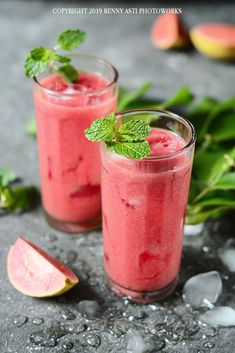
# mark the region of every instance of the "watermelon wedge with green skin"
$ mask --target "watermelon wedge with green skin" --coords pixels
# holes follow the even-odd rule
[[[151,34],[151,38],[154,45],[160,49],[179,49],[184,48],[188,45],[189,41],[188,35],[181,22],[179,15],[171,13],[165,14],[159,16],[156,20],[152,28]]]
[[[190,37],[196,49],[205,55],[214,59],[233,60],[235,59],[235,25],[231,25],[223,23],[206,23],[195,26],[191,29],[190,33]]]
[[[21,237],[19,237],[14,245],[10,249],[8,254],[7,263],[8,278],[11,283],[17,290],[26,295],[39,298],[57,296],[71,289],[79,281],[76,275],[72,272],[70,268],[66,266],[60,261],[50,255],[32,243]]]

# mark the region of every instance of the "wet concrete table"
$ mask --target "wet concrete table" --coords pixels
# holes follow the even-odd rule
[[[234,235],[232,219],[225,218],[223,222],[208,224],[204,235],[190,245],[185,245],[180,283],[175,293],[166,301],[153,305],[139,306],[119,299],[106,288],[102,266],[102,241],[101,232],[93,232],[87,235],[76,236],[66,235],[51,229],[45,222],[41,209],[39,209],[22,215],[8,215],[0,218],[0,280],[1,284],[0,321],[0,353],[55,352],[85,353],[90,352],[104,353],[111,352],[140,352],[190,353],[203,352],[220,353],[233,352],[235,344],[235,328],[224,328],[216,329],[197,323],[199,312],[185,306],[182,299],[182,285],[186,279],[194,274],[215,269],[220,272],[224,283],[223,293],[219,302],[234,307],[235,277],[219,262],[217,250],[225,241]],[[89,31],[89,38],[82,51],[106,57],[119,69],[122,85],[131,89],[150,79],[154,80],[155,86],[151,94],[161,99],[166,98],[172,94],[182,85],[188,85],[198,97],[206,94],[220,98],[227,98],[234,94],[234,83],[235,79],[234,66],[219,62],[213,62],[192,51],[188,53],[164,53],[153,48],[149,40],[149,31],[155,16],[90,16],[86,15],[68,16],[57,16],[52,14],[53,7],[63,7],[64,3],[33,1],[29,2],[13,1],[1,1],[0,5],[1,41],[2,45],[1,56],[1,77],[2,91],[0,97],[1,118],[0,123],[0,164],[12,167],[25,183],[39,184],[35,141],[25,136],[25,123],[34,115],[31,94],[31,83],[24,78],[23,63],[29,49],[39,44],[51,45],[53,39],[63,28],[80,27]],[[70,264],[82,282],[68,294],[55,299],[39,300],[26,297],[14,290],[7,280],[6,267],[6,257],[10,246],[20,233]],[[189,25],[208,20],[233,21],[234,6],[203,6],[183,8],[186,20]],[[77,7],[76,3],[66,3],[66,7]],[[87,3],[79,3],[79,7],[88,7]],[[122,6],[118,3],[111,6]]]

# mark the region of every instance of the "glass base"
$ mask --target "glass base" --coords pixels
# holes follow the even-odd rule
[[[171,282],[166,286],[163,288],[152,291],[147,292],[145,291],[137,291],[128,289],[123,287],[116,283],[110,278],[109,278],[106,273],[106,277],[108,284],[108,285],[112,291],[116,293],[119,297],[125,297],[132,301],[136,303],[146,304],[154,302],[159,301],[169,296],[174,290],[175,289],[178,282],[179,276],[177,275],[172,282]]]
[[[49,225],[58,230],[68,233],[82,233],[101,228],[102,221],[101,216],[97,217],[96,218],[89,221],[83,223],[79,222],[75,222],[60,220],[55,218],[50,215],[44,210],[45,216],[47,221]]]

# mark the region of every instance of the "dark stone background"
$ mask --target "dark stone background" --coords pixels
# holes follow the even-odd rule
[[[101,232],[93,232],[89,235],[73,236],[63,234],[52,229],[46,224],[41,209],[22,214],[0,217],[0,352],[24,353],[31,352],[85,352],[155,352],[160,351],[170,353],[235,352],[235,328],[212,329],[197,322],[198,312],[186,307],[181,298],[182,283],[193,274],[218,268],[224,280],[224,289],[220,302],[234,307],[235,284],[234,276],[227,271],[217,259],[217,248],[229,237],[234,235],[233,221],[227,217],[223,222],[208,224],[203,237],[193,245],[185,245],[183,259],[181,281],[174,295],[169,299],[153,306],[138,306],[118,299],[106,288],[102,268],[102,245]],[[210,60],[193,50],[186,52],[163,52],[156,49],[150,44],[149,31],[156,16],[146,15],[124,16],[52,15],[52,7],[93,7],[93,2],[69,2],[13,1],[0,1],[0,58],[1,62],[0,129],[0,164],[12,167],[26,183],[39,184],[36,145],[35,141],[25,136],[25,124],[33,115],[33,106],[31,92],[31,82],[25,78],[23,68],[24,61],[29,49],[39,45],[51,45],[56,35],[66,28],[84,28],[89,35],[86,43],[80,51],[105,57],[113,63],[119,71],[122,85],[133,90],[149,79],[155,83],[150,95],[159,99],[167,98],[183,85],[188,85],[198,97],[208,95],[223,99],[230,97],[235,91],[235,74],[234,65]],[[6,268],[6,258],[9,247],[20,234],[28,238],[70,264],[81,279],[81,283],[69,293],[56,299],[40,300],[29,298],[20,294],[12,288],[7,279]],[[231,4],[204,4],[196,5],[178,2],[178,6],[182,7],[186,24],[190,26],[205,21],[234,21],[235,6]],[[82,300],[94,300],[100,304],[100,311],[86,314]],[[139,334],[145,342],[145,350],[131,348],[133,333],[138,341]],[[164,7],[163,3],[154,3],[142,2],[137,5],[143,7]],[[116,7],[123,6],[123,3],[103,2],[94,6]],[[205,253],[202,249],[205,245],[209,247],[209,252]],[[65,346],[69,342],[73,342],[73,348]],[[44,347],[34,344],[40,341]],[[38,325],[41,321],[37,318],[42,318],[44,322]]]

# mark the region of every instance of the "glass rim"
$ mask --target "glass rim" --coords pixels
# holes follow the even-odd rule
[[[38,76],[34,76],[33,79],[34,83],[41,87],[44,91],[52,95],[54,95],[58,96],[62,94],[65,96],[73,97],[78,95],[82,95],[91,96],[95,94],[102,93],[109,89],[117,83],[119,76],[119,74],[117,70],[110,62],[103,58],[98,56],[95,56],[87,54],[81,54],[77,53],[79,54],[70,54],[69,57],[79,57],[86,60],[91,62],[95,62],[99,63],[113,72],[113,78],[111,82],[105,87],[101,89],[97,89],[91,92],[87,93],[82,92],[70,93],[57,92],[47,88],[39,81]]]
[[[120,119],[123,115],[126,115],[130,113],[143,113],[147,112],[158,113],[162,113],[179,121],[186,125],[191,133],[191,137],[190,140],[185,146],[178,150],[174,152],[167,154],[159,156],[148,156],[141,160],[136,160],[137,162],[158,160],[163,159],[174,157],[182,153],[187,150],[195,143],[196,139],[196,133],[194,127],[191,123],[191,122],[179,115],[170,111],[156,108],[140,108],[136,109],[128,109],[121,112],[116,113],[115,116]],[[122,156],[125,158],[133,160],[132,158]]]

